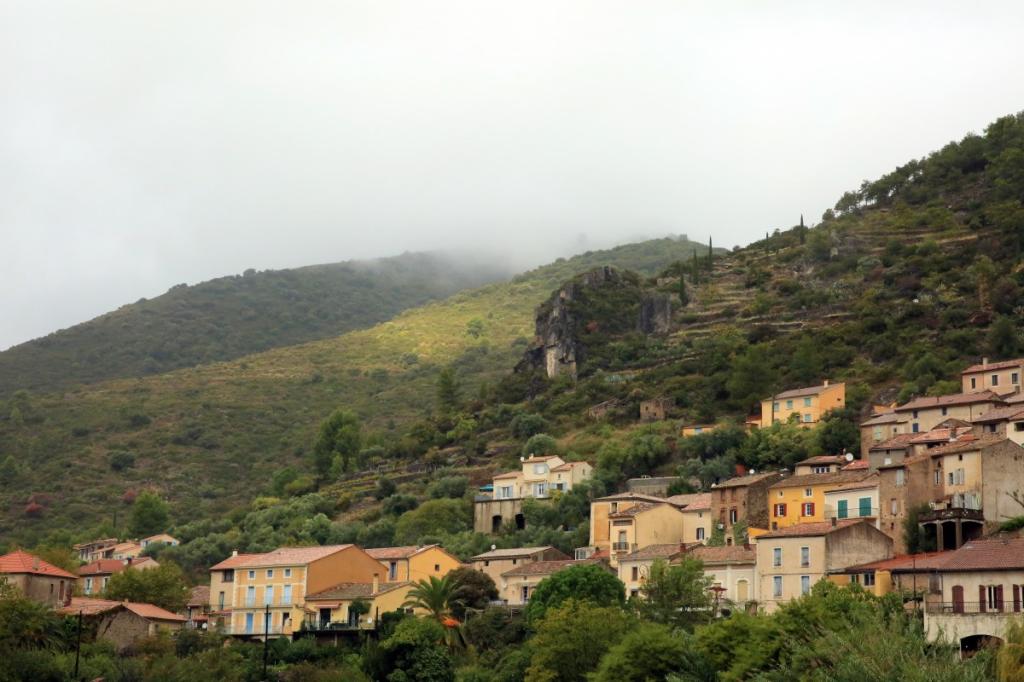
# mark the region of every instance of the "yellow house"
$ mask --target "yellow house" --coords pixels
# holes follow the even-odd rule
[[[681,435],[685,437],[690,437],[698,435],[707,434],[712,432],[718,428],[718,424],[697,424],[695,425],[686,425],[681,428]]]
[[[370,584],[384,572],[382,565],[359,547],[350,544],[318,547],[282,548],[232,563],[234,589],[229,634],[244,636],[258,634],[289,635],[298,630],[305,617],[305,595],[323,591],[342,582]],[[269,605],[269,622],[265,631],[264,620]],[[211,583],[211,596],[216,586]]]
[[[441,577],[461,566],[461,562],[438,545],[412,546],[365,549],[366,553],[381,563],[384,570],[384,581],[389,582],[415,582],[432,577]]]
[[[826,379],[822,385],[791,390],[777,394],[761,402],[761,427],[765,428],[777,422],[787,422],[793,414],[802,426],[809,427],[816,425],[828,411],[845,408],[845,384],[841,382],[832,384]]]
[[[665,499],[636,493],[620,493],[592,501],[591,508],[589,553],[599,553],[604,556],[608,556],[613,567],[617,566],[618,557],[627,555],[642,547],[657,544],[676,544],[684,542],[685,518],[679,505]]]
[[[879,500],[879,476],[875,471],[861,480],[839,485],[825,492],[825,515],[826,519],[866,518],[879,528],[880,507]]]
[[[710,537],[712,529],[711,500],[711,493],[699,493],[697,494],[688,494],[669,497],[666,501],[680,507],[683,517],[682,542],[688,544],[703,543]]]
[[[825,492],[845,484],[861,481],[871,473],[868,469],[855,470],[818,474],[809,474],[785,478],[769,486],[767,499],[770,529],[775,530],[803,523],[809,523],[825,520]]]
[[[375,629],[383,613],[401,611],[411,612],[415,610],[403,608],[413,584],[405,581],[381,583],[377,578],[370,583],[341,583],[316,593],[309,594],[306,598],[306,617],[305,626],[307,630],[350,630],[354,629],[369,630]],[[352,605],[358,602],[368,610],[353,609]]]
[[[808,593],[816,582],[848,567],[893,557],[893,540],[868,523],[860,519],[797,524],[758,536],[756,544],[759,600],[768,612],[774,611],[780,604]]]
[[[650,568],[657,559],[669,562],[685,554],[687,549],[681,544],[675,543],[673,544],[660,544],[646,546],[619,558],[617,573],[619,578],[624,584],[627,597],[639,596],[641,588],[650,574]]]
[[[493,480],[494,500],[531,497],[536,498],[547,498],[552,492],[559,491],[564,492],[572,489],[573,485],[588,479],[592,472],[592,466],[586,462],[565,462],[562,458],[553,455],[541,456],[532,455],[522,460],[520,469],[495,476]]]
[[[260,555],[256,554],[240,554],[235,550],[230,557],[216,564],[210,568],[210,588],[209,595],[210,617],[209,624],[211,628],[218,626],[230,629],[231,625],[231,618],[235,597],[235,569],[245,563]]]

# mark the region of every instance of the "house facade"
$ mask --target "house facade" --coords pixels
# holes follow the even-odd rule
[[[711,493],[699,493],[697,494],[678,495],[667,498],[667,502],[679,507],[683,516],[682,542],[688,544],[703,543],[710,539],[713,528],[713,523],[711,511]]]
[[[184,627],[186,621],[184,617],[151,604],[107,600],[83,597],[75,597],[65,606],[58,611],[64,615],[75,616],[81,613],[84,620],[94,623],[98,640],[110,642],[119,654],[131,648],[139,639],[155,636],[163,632],[172,633]]]
[[[512,569],[503,574],[500,581],[497,585],[500,599],[506,604],[512,606],[522,606],[527,603],[540,582],[558,572],[575,566],[592,564],[607,567],[604,562],[596,559],[562,561],[544,561],[525,564]]]
[[[70,602],[77,576],[24,551],[15,551],[0,557],[0,579],[12,586],[26,598],[55,608],[63,606]]]
[[[841,484],[824,492],[824,507],[825,521],[834,518],[840,519],[855,518],[862,518],[867,519],[874,524],[876,528],[880,527],[879,488],[879,478],[877,472],[872,472],[860,481]]]
[[[727,546],[696,546],[691,548],[687,555],[704,563],[704,575],[710,579],[713,587],[719,588],[719,600],[730,602],[738,608],[742,608],[749,602],[758,600],[758,582],[756,572],[757,551],[750,545],[736,545]]]
[[[714,485],[710,491],[712,523],[720,527],[727,536],[731,536],[734,525],[740,521],[745,522],[751,528],[768,528],[769,517],[768,512],[768,487],[783,478],[783,474],[778,472],[770,472],[735,477]]]
[[[861,447],[860,458],[867,459],[872,448],[901,434],[906,433],[908,429],[906,416],[897,413],[891,409],[884,412],[874,414],[866,420],[860,423]]]
[[[101,559],[80,567],[76,571],[78,576],[77,583],[78,591],[85,596],[95,596],[101,594],[106,588],[111,576],[121,572],[128,568],[139,570],[145,570],[158,567],[159,563],[149,557],[144,557],[140,559]]]
[[[506,572],[527,564],[540,562],[567,561],[571,558],[556,548],[549,546],[535,547],[508,549],[495,549],[475,556],[470,559],[470,564],[474,569],[486,574],[498,585],[501,581],[501,576]]]
[[[686,518],[679,506],[663,499],[644,500],[635,495],[626,493],[595,500],[591,506],[590,548],[604,556],[608,556],[613,567],[617,567],[618,559],[648,545],[663,544],[677,544],[682,542],[686,526]]]
[[[756,543],[759,601],[767,612],[772,612],[781,604],[809,593],[815,583],[833,573],[838,573],[847,567],[893,557],[893,541],[864,519],[834,520],[794,525],[760,535]]]
[[[921,433],[932,430],[947,419],[957,419],[966,422],[971,422],[993,408],[1004,406],[1003,398],[988,390],[970,393],[918,398],[896,408],[895,412],[906,420],[909,433]]]
[[[767,509],[770,529],[774,530],[803,523],[810,523],[827,520],[825,492],[843,485],[862,481],[871,474],[867,469],[862,470],[838,471],[829,473],[807,474],[788,477],[774,483],[768,488]]]
[[[479,533],[496,534],[506,525],[520,529],[525,528],[525,519],[522,514],[522,502],[524,498],[546,499],[556,493],[569,491],[577,484],[590,478],[593,466],[586,462],[566,462],[558,456],[531,456],[522,460],[520,469],[497,475],[493,479],[493,492],[489,495],[477,495],[474,506],[474,530]]]
[[[366,549],[365,552],[381,563],[383,570],[382,579],[387,582],[416,582],[433,577],[441,578],[462,565],[460,561],[438,545],[432,545]]]
[[[817,424],[828,411],[845,408],[845,383],[830,383],[827,379],[822,385],[785,391],[762,401],[760,427],[765,428],[779,422],[785,423],[793,419],[797,420],[802,426],[811,427]]]
[[[1016,359],[990,363],[986,357],[980,363],[967,368],[961,372],[962,392],[967,393],[989,391],[1003,396],[1021,392],[1021,378],[1024,374],[1024,359]]]
[[[407,581],[383,582],[376,579],[369,583],[342,583],[306,596],[306,629],[314,631],[371,630],[376,629],[382,615],[390,612],[413,611],[402,606],[407,600],[413,584]]]
[[[646,546],[619,558],[617,570],[617,575],[624,585],[627,598],[640,596],[641,589],[650,575],[650,569],[656,560],[671,562],[687,553],[684,544],[674,543],[676,544],[660,544]]]

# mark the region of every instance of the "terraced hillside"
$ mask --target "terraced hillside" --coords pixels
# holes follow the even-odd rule
[[[320,421],[339,406],[357,412],[369,429],[395,439],[407,425],[432,411],[438,369],[453,364],[464,383],[466,394],[506,373],[531,336],[533,307],[563,280],[582,270],[608,263],[651,274],[703,247],[683,239],[664,239],[579,255],[526,273],[509,282],[476,289],[403,313],[388,322],[333,338],[273,350],[243,358],[136,379],[122,379],[68,389],[59,393],[17,394],[6,403],[0,422],[0,463],[6,474],[0,478],[0,539],[35,537],[46,529],[77,527],[113,518],[125,493],[153,487],[172,502],[178,521],[216,516],[264,491],[272,472],[289,465],[306,472],[311,468],[308,451]],[[134,456],[134,466],[115,471],[111,467],[112,453],[127,452]],[[30,496],[44,507],[31,517],[25,515]]]

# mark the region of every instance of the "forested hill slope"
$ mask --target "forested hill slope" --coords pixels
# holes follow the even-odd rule
[[[454,366],[468,394],[506,374],[533,336],[533,310],[558,284],[578,273],[606,263],[652,276],[672,262],[708,252],[706,245],[674,238],[648,241],[562,259],[504,282],[470,290],[402,313],[387,322],[335,337],[148,377],[107,381],[54,392],[19,392],[0,403],[0,540],[27,539],[54,528],[83,528],[98,520],[112,518],[124,493],[152,487],[172,503],[176,520],[214,518],[262,492],[273,473],[288,465],[304,472],[312,469],[309,450],[321,421],[340,406],[360,416],[370,445],[379,443],[390,449],[402,447],[402,433],[433,410],[439,370]],[[25,516],[29,498],[54,502]]]
[[[407,253],[396,257],[336,263],[289,269],[260,271],[248,270],[242,275],[222,277],[191,286],[180,284],[154,299],[142,299],[89,321],[0,352],[0,397],[19,389],[46,390],[115,378],[147,375],[233,358],[273,348],[334,336],[385,321],[401,311],[466,289],[502,279],[514,273],[501,266],[434,253]]]

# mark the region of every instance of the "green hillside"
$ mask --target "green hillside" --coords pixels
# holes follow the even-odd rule
[[[150,300],[142,299],[94,319],[0,352],[0,397],[20,389],[47,390],[115,378],[151,375],[328,337],[379,323],[406,309],[449,296],[458,291],[509,277],[512,273],[495,264],[468,262],[440,254],[408,253],[396,257],[257,272],[249,269],[243,275],[223,277],[191,286],[181,284]]]
[[[470,391],[505,374],[522,353],[532,333],[533,308],[562,281],[583,270],[608,263],[650,274],[705,247],[682,239],[661,239],[563,259],[505,282],[473,290],[404,313],[382,324],[333,338],[273,350],[228,362],[215,363],[143,378],[114,380],[55,393],[17,393],[7,402],[0,419],[0,464],[6,472],[0,479],[0,539],[27,539],[54,528],[79,528],[114,516],[126,491],[154,488],[171,501],[178,521],[215,517],[263,492],[272,473],[285,466],[310,470],[309,448],[321,420],[339,406],[356,412],[381,442],[394,443],[410,423],[431,413],[438,370],[452,364]],[[110,458],[124,451],[134,456],[134,466],[114,471]],[[31,496],[44,502],[38,517],[26,518],[25,511]]]

